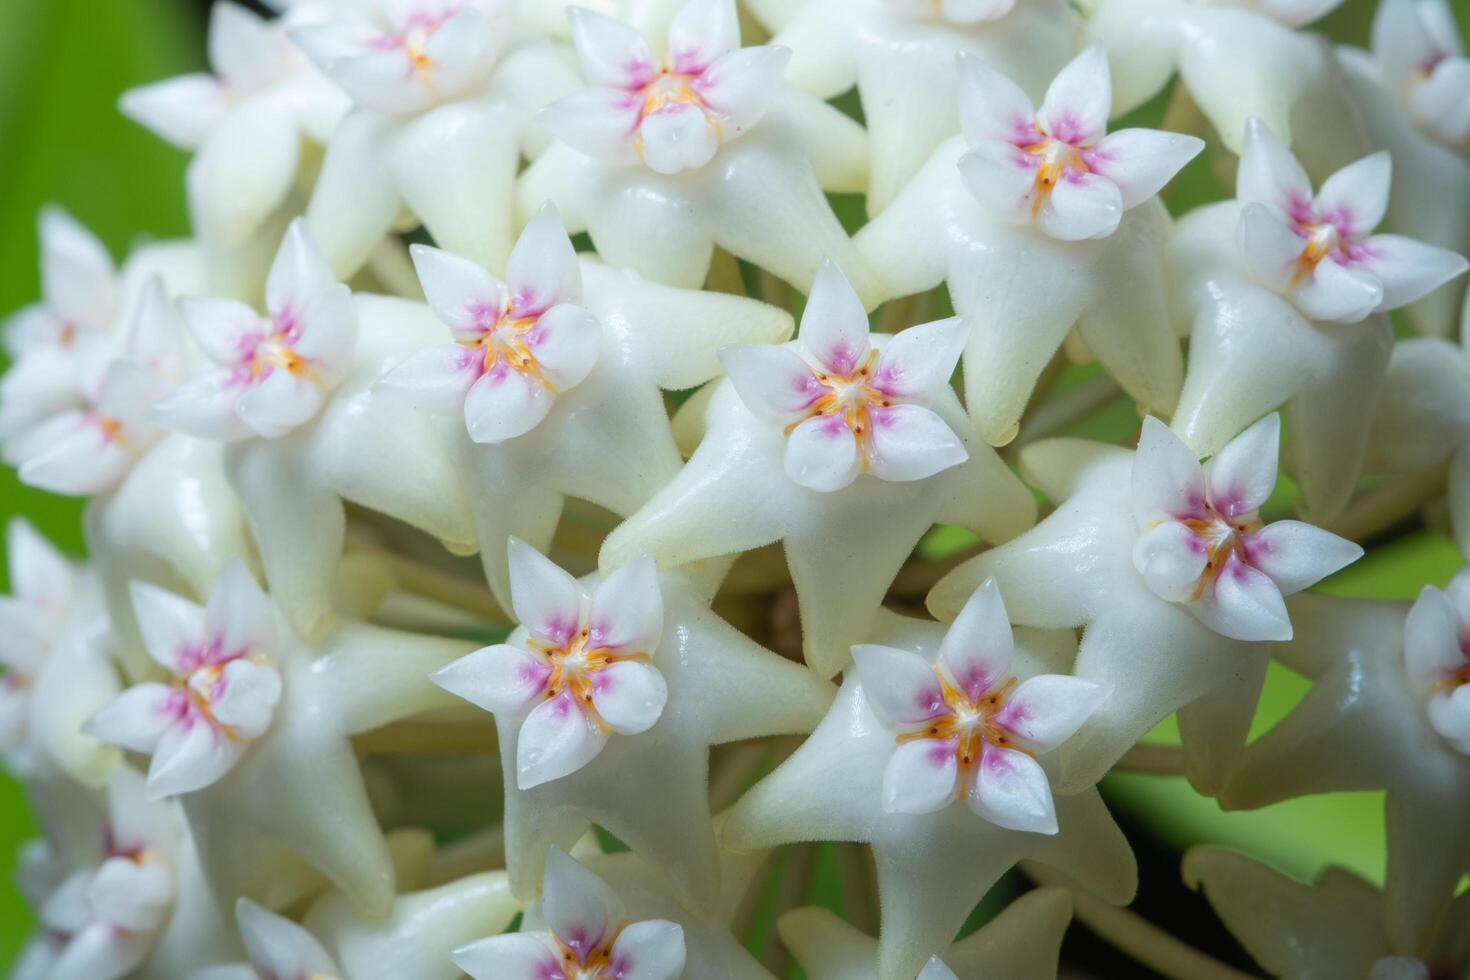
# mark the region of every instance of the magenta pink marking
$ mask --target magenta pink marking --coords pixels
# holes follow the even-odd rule
[[[1033,710],[1024,702],[1013,698],[998,712],[992,717],[992,721],[1011,731],[1021,734],[1023,725],[1034,717]]]
[[[945,666],[951,675],[956,684],[972,702],[977,700],[995,684],[996,678],[989,674],[982,665],[971,663],[960,664],[961,669],[956,670],[952,659],[946,658]]]
[[[985,768],[998,775],[1004,774],[1012,771],[1012,767],[1003,750],[996,748],[987,742],[982,752],[981,763]]]
[[[573,635],[580,628],[580,623],[577,618],[550,617],[540,627],[532,630],[536,635],[554,645],[561,647],[566,645]]]
[[[1069,111],[1064,111],[1059,118],[1050,120],[1053,138],[1061,142],[1075,146],[1086,141],[1091,134],[1090,130]]]
[[[947,768],[955,763],[955,749],[954,740],[925,740],[931,742],[924,754],[924,760],[937,768]]]

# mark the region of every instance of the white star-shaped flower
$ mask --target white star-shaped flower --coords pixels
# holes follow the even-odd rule
[[[806,660],[822,677],[834,674],[848,661],[851,644],[862,640],[893,578],[920,538],[935,523],[961,523],[994,540],[1007,540],[1034,522],[1034,499],[989,448],[978,443],[947,380],[958,352],[963,322],[954,319],[908,329],[891,338],[870,336],[861,303],[834,265],[819,274],[803,315],[800,339],[787,346],[733,347],[721,352],[732,377],[715,389],[707,405],[705,438],[680,474],[608,538],[600,555],[604,567],[616,567],[645,552],[667,567],[749,550],[782,540],[799,598]]]
[[[1463,975],[1470,966],[1470,899],[1462,897],[1450,906],[1431,945],[1419,950],[1395,950],[1385,933],[1384,895],[1381,890],[1353,873],[1337,867],[1326,867],[1311,884],[1303,883],[1249,857],[1214,847],[1195,847],[1185,854],[1182,874],[1191,887],[1202,891],[1218,916],[1258,963],[1273,977],[1364,977],[1368,980],[1426,980]]]
[[[152,405],[183,376],[183,326],[160,278],[153,277],[145,287],[118,356],[108,362],[95,395],[85,399],[84,406],[60,412],[30,430],[11,447],[20,462],[19,475],[23,482],[57,493],[92,496],[112,488],[143,453],[164,434],[148,418]]]
[[[222,0],[213,4],[208,30],[209,72],[192,73],[130,89],[119,98],[119,110],[170,143],[194,155],[187,174],[191,211],[202,240],[229,249],[240,246],[262,229],[269,217],[286,203],[301,170],[303,140],[324,145],[349,103],[301,54],[285,36],[289,23],[314,14],[306,7],[277,21],[265,20],[240,4]],[[217,267],[215,274],[233,280],[231,270]]]
[[[1387,318],[1372,315],[1404,304],[1465,271],[1463,257],[1401,236],[1369,234],[1382,216],[1388,193],[1389,161],[1385,153],[1363,159],[1330,178],[1314,198],[1304,170],[1263,124],[1249,121],[1234,201],[1199,208],[1181,219],[1169,251],[1174,276],[1181,285],[1181,310],[1191,317],[1190,364],[1172,426],[1199,454],[1211,454],[1258,416],[1285,405],[1294,467],[1309,512],[1323,519],[1339,513],[1351,498],[1392,344]]]
[[[523,931],[485,938],[454,951],[454,963],[476,980],[676,980],[683,974],[687,953],[682,926],[665,919],[627,920],[618,900],[607,884],[560,849],[554,849],[547,860],[540,907],[547,928],[539,931]]]
[[[475,538],[467,494],[433,421],[371,390],[386,369],[434,338],[438,327],[423,304],[380,297],[354,297],[335,278],[299,223],[294,223],[281,246],[266,286],[266,316],[234,300],[197,299],[181,304],[186,325],[212,365],[155,405],[151,416],[163,425],[200,438],[225,442],[224,465],[256,540],[273,597],[299,634],[313,638],[328,626],[345,532],[344,500],[400,519],[462,549],[471,550]]]
[[[1057,823],[1049,777],[1034,756],[1052,751],[1073,735],[1107,698],[1108,690],[1092,682],[1060,674],[1037,674],[1021,680],[1011,672],[1013,636],[995,579],[987,579],[967,602],[935,652],[923,653],[874,644],[855,645],[852,653],[868,706],[896,744],[883,776],[883,806],[886,813],[932,814],[962,799],[977,816],[1007,829],[1055,835]]]
[[[305,219],[335,271],[345,277],[363,265],[407,209],[442,247],[497,269],[503,268],[513,235],[514,185],[522,154],[536,156],[547,142],[530,124],[535,111],[578,86],[577,74],[559,49],[531,33],[512,34],[514,17],[509,0],[375,0],[355,10],[296,29],[292,35],[328,75],[347,91],[358,107],[334,132]]]
[[[747,5],[773,32],[773,42],[793,51],[785,77],[792,85],[818,98],[831,99],[857,86],[872,150],[871,175],[866,198],[868,212],[875,215],[887,205],[938,145],[959,129],[956,54],[966,52],[1014,80],[1035,97],[1074,53],[1075,15],[1058,0],[856,0],[768,0]]]
[[[473,485],[461,491],[472,507],[487,577],[503,608],[511,607],[505,542],[514,534],[540,549],[549,548],[566,495],[585,499],[621,515],[631,514],[679,472],[681,462],[661,390],[699,386],[721,371],[714,350],[728,343],[780,341],[792,331],[790,314],[754,300],[647,283],[634,274],[577,258],[553,208],[546,207],[527,226],[513,250],[505,282],[464,259],[428,247],[413,253],[432,309],[447,327],[393,367],[379,383],[386,395],[405,398],[440,419],[447,455],[460,460]]]
[[[704,282],[716,244],[805,290],[825,256],[835,257],[859,279],[860,292],[874,305],[869,274],[821,191],[857,191],[866,184],[866,136],[861,127],[831,107],[787,88],[781,79],[789,52],[776,46],[741,47],[735,0],[687,0],[669,27],[666,52],[657,56],[641,33],[620,21],[577,7],[569,11],[574,41],[590,87],[551,104],[540,119],[559,140],[523,174],[518,192],[518,210],[527,218],[548,199],[556,203],[572,231],[587,230],[604,260],[674,286],[697,287]]]
[[[1207,475],[1194,455],[1157,420],[1146,419],[1138,453],[1078,440],[1053,440],[1028,446],[1021,458],[1028,480],[1059,506],[1035,529],[960,566],[939,582],[928,598],[929,608],[942,619],[953,619],[979,582],[995,576],[1014,623],[1043,628],[1085,627],[1075,673],[1113,691],[1061,757],[1063,793],[1091,785],[1157,722],[1178,710],[1189,778],[1202,793],[1217,790],[1244,742],[1269,656],[1263,641],[1290,637],[1292,628],[1280,596],[1303,589],[1360,556],[1358,546],[1299,521],[1282,521],[1261,529],[1254,512],[1274,482],[1277,426],[1265,419],[1210,461]]]
[[[915,977],[935,952],[945,950],[978,901],[1003,873],[1024,857],[1052,865],[1111,902],[1130,901],[1137,883],[1131,850],[1094,789],[1055,799],[1055,824],[1040,828],[1041,809],[1035,786],[1010,781],[1017,794],[996,804],[1040,829],[1058,830],[1055,834],[1006,829],[992,821],[1000,809],[981,817],[966,806],[943,806],[953,798],[953,782],[941,809],[929,813],[897,812],[889,805],[890,774],[905,751],[871,707],[867,665],[849,672],[827,716],[795,753],[733,806],[722,828],[722,841],[740,851],[807,839],[871,842],[877,864],[884,927],[878,944],[878,976],[886,980]],[[1026,677],[1065,670],[1075,647],[1070,632],[1019,631],[1010,671]],[[911,651],[932,664],[949,641],[940,625],[885,612],[881,612],[871,641]],[[910,779],[903,795],[913,801],[920,781]],[[1001,630],[995,628],[986,652],[993,652]],[[1000,625],[985,615],[989,627]]]
[[[1388,149],[1393,155],[1393,190],[1387,214],[1387,227],[1460,254],[1470,254],[1470,149],[1462,130],[1470,121],[1463,108],[1470,91],[1470,64],[1460,52],[1458,36],[1448,5],[1430,0],[1389,0],[1378,5],[1374,21],[1372,53],[1348,46],[1339,47],[1338,56],[1351,97],[1374,144]],[[1464,291],[1444,286],[1411,305],[1406,311],[1419,331],[1436,336],[1454,335]]]
[[[1306,794],[1387,788],[1385,803],[1388,855],[1385,891],[1386,927],[1391,947],[1406,954],[1426,953],[1434,931],[1463,874],[1470,869],[1470,842],[1461,831],[1460,818],[1470,805],[1470,751],[1466,677],[1464,593],[1468,582],[1463,571],[1445,592],[1427,586],[1415,604],[1302,595],[1289,603],[1299,638],[1275,648],[1274,655],[1289,668],[1314,680],[1312,689],[1289,715],[1247,749],[1220,799],[1225,808],[1253,808]]]
[[[568,846],[595,821],[667,870],[689,902],[702,907],[717,893],[720,871],[708,800],[708,756],[712,745],[762,736],[810,730],[831,698],[831,687],[800,667],[752,643],[712,613],[687,580],[675,574],[656,575],[648,559],[633,562],[587,588],[519,541],[510,545],[512,603],[522,625],[504,643],[482,649],[436,673],[434,682],[495,714],[505,775],[506,855],[516,894],[533,896],[551,846]]]
[[[1038,377],[1073,327],[1119,383],[1145,407],[1168,408],[1176,401],[1183,359],[1167,316],[1161,257],[1168,221],[1154,195],[1204,145],[1196,138],[1136,128],[1105,135],[1109,98],[1108,65],[1099,48],[1078,54],[1054,79],[1038,112],[1020,87],[972,57],[960,57],[960,109],[964,133],[943,143],[894,202],[857,235],[858,248],[882,275],[884,297],[919,293],[947,280],[957,310],[971,325],[964,358],[966,405],[986,441],[998,446],[1012,439]]]
[[[213,784],[233,768],[270,725],[282,691],[276,611],[239,558],[226,563],[205,608],[154,585],[135,583],[131,595],[147,652],[172,676],[168,683],[148,681],[129,688],[88,722],[87,733],[151,757],[147,791],[155,798],[192,792]]]
[[[365,914],[383,914],[393,896],[393,871],[348,738],[453,701],[428,683],[428,674],[467,652],[466,643],[345,621],[309,646],[291,633],[238,561],[226,566],[206,609],[147,585],[135,589],[140,624],[151,654],[175,675],[174,685],[140,683],[96,715],[88,727],[102,737],[154,756],[148,787],[154,795],[179,793],[208,878],[219,892],[268,901],[292,886],[281,864],[305,861],[332,881]]]
[[[1372,150],[1329,40],[1319,34],[1299,29],[1334,9],[1342,0],[1100,0],[1085,18],[1085,37],[1106,47],[1114,72],[1114,115],[1130,112],[1157,94],[1175,74],[1228,150],[1240,153],[1247,119],[1259,118],[1300,154],[1312,173],[1325,173]]]
[[[277,980],[281,978],[339,978],[343,980],[393,980],[410,976],[418,980],[455,980],[462,975],[449,957],[452,950],[479,936],[504,930],[512,920],[520,904],[511,897],[504,872],[485,872],[432,888],[397,896],[386,918],[365,918],[337,890],[328,891],[312,903],[299,924],[244,897],[236,903],[235,917],[249,962],[217,965],[194,973],[191,980]]]
[[[1035,889],[1013,902],[982,928],[933,955],[918,974],[917,980],[955,980],[959,978],[1006,978],[1010,980],[1055,980],[1062,938],[1071,919],[1071,900],[1064,888]],[[783,942],[793,953],[810,980],[878,980],[878,942],[830,912],[827,908],[798,908],[784,913],[776,924]]]
[[[1408,473],[1426,470],[1449,461],[1448,502],[1453,533],[1463,553],[1470,550],[1470,452],[1465,451],[1470,445],[1470,359],[1463,346],[1435,338],[1416,338],[1395,343],[1368,443],[1364,468],[1367,473]]]
[[[6,528],[5,545],[12,595],[0,596],[0,754],[15,773],[32,781],[50,780],[101,787],[116,765],[119,752],[80,731],[85,718],[116,695],[118,686],[108,647],[109,624],[90,574],[76,567],[22,518],[14,518]]]

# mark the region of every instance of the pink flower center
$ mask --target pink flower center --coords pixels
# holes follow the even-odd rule
[[[858,444],[862,468],[866,471],[876,453],[873,441],[875,427],[888,424],[888,409],[896,404],[895,398],[884,389],[884,381],[874,373],[879,351],[871,348],[865,357],[846,373],[829,370],[815,370],[807,388],[812,396],[804,417],[786,428],[786,435],[809,418],[822,417],[832,420],[832,424],[847,426]]]
[[[626,661],[650,663],[651,655],[643,652],[623,653],[601,644],[589,626],[583,626],[564,643],[557,645],[536,637],[530,639],[528,644],[544,654],[550,662],[550,670],[545,681],[544,700],[551,700],[564,694],[585,711],[604,733],[612,730],[600,716],[594,702],[594,693],[603,682],[602,672],[614,664]]]
[[[627,963],[621,963],[614,957],[612,948],[618,937],[628,923],[624,922],[607,931],[602,937],[593,938],[576,936],[565,938],[553,933],[552,937],[559,950],[560,977],[549,977],[544,980],[621,980],[627,969]]]
[[[1191,594],[1191,601],[1196,601],[1206,594],[1233,559],[1241,565],[1250,565],[1250,543],[1246,538],[1263,528],[1263,522],[1254,514],[1230,520],[1206,504],[1204,516],[1184,518],[1180,521],[1194,533],[1190,546],[1204,551],[1206,562]]]
[[[520,310],[512,300],[506,299],[499,309],[489,308],[483,310],[484,324],[478,328],[477,336],[456,341],[462,346],[480,351],[479,374],[484,375],[513,369],[554,393],[557,389],[543,371],[535,355],[534,347],[544,341],[546,332],[540,323],[542,311]]]
[[[408,17],[395,33],[384,33],[374,40],[373,47],[381,51],[402,50],[406,60],[406,75],[427,83],[429,73],[433,66],[433,59],[426,53],[426,46],[431,36],[460,10],[455,4],[436,11],[417,10]]]
[[[1030,161],[1035,170],[1031,200],[1031,212],[1033,220],[1037,217],[1060,181],[1076,181],[1091,172],[1083,151],[1071,143],[1061,139],[1044,139],[1022,147],[1023,151],[1030,155]]]
[[[692,107],[703,114],[707,126],[713,130],[717,141],[721,138],[721,127],[714,117],[714,113],[700,93],[699,86],[703,71],[682,70],[678,65],[665,62],[649,80],[631,91],[631,95],[640,100],[637,122],[638,134],[635,139],[635,149],[641,159],[643,152],[642,124],[648,118],[659,114],[683,111],[687,107]]]
[[[939,682],[940,699],[932,706],[934,714],[922,729],[897,735],[900,744],[919,739],[952,741],[956,761],[961,772],[967,772],[980,762],[984,747],[988,744],[998,748],[1028,751],[1014,741],[1008,729],[1009,723],[1018,720],[1013,717],[1018,708],[1009,702],[1010,694],[1018,682],[1012,677],[973,696],[953,684],[937,666],[933,670]]]

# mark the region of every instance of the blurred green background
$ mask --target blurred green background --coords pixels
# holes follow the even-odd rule
[[[116,114],[116,96],[132,85],[202,67],[206,3],[199,0],[5,0],[0,5],[0,244],[0,313],[31,302],[37,294],[35,213],[46,202],[60,203],[104,240],[118,259],[140,238],[180,236],[188,230],[181,194],[185,157]],[[1382,880],[1382,796],[1368,793],[1300,800],[1248,814],[1222,814],[1212,801],[1195,797],[1181,779],[1114,775],[1105,786],[1112,800],[1170,851],[1196,842],[1217,841],[1251,851],[1297,874],[1308,875],[1330,859]],[[1338,594],[1411,598],[1426,581],[1442,585],[1461,562],[1447,540],[1419,530],[1380,548],[1324,587]],[[33,921],[10,883],[16,846],[35,831],[16,784],[0,775],[0,967],[10,962]],[[0,468],[0,522],[22,513],[63,548],[80,556],[79,503],[20,487],[12,471]],[[1364,43],[1374,0],[1348,0],[1319,26],[1338,40]],[[1176,212],[1220,195],[1202,158],[1171,190],[1168,203]],[[1279,718],[1303,692],[1304,682],[1274,667],[1257,728]],[[1462,26],[1470,22],[1470,0],[1452,0]],[[1173,732],[1165,725],[1150,738],[1168,741]]]

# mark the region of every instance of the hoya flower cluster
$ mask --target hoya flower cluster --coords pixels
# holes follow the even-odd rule
[[[1138,867],[1096,787],[1160,720],[1176,716],[1183,745],[1173,769],[1228,809],[1341,790],[1386,789],[1388,859],[1383,889],[1333,869],[1310,886],[1214,847],[1190,851],[1183,869],[1265,970],[1280,976],[1450,977],[1470,972],[1470,909],[1455,894],[1470,858],[1470,570],[1406,603],[1330,598],[1310,590],[1428,503],[1470,549],[1470,356],[1459,337],[1470,236],[1470,71],[1447,0],[1378,0],[1371,50],[1336,48],[1310,28],[1334,0],[598,0],[298,0],[270,19],[218,0],[208,29],[209,70],[126,92],[120,110],[189,154],[190,239],[142,245],[121,264],[59,206],[40,214],[41,299],[6,322],[0,450],[26,484],[86,499],[87,563],[60,553],[20,517],[5,531],[11,593],[0,601],[0,747],[44,827],[24,852],[22,884],[41,921],[13,974],[26,980],[342,978],[346,980],[757,980],[798,961],[817,980],[1054,979],[1071,908],[1161,974],[1222,968],[1129,919]],[[1306,698],[1264,738],[1247,737],[1271,658],[1313,681]],[[1220,173],[1235,195],[1172,217],[1159,196],[1191,161]],[[852,921],[800,904],[815,848],[839,856]],[[978,902],[1014,867],[1039,884],[977,933],[955,940]],[[1138,409],[1131,436],[1109,443],[1059,436],[1118,401]],[[1171,130],[1119,122],[1175,78]],[[771,893],[781,942],[751,953],[744,933]],[[1299,489],[1296,520],[1278,499],[1283,467]],[[1052,386],[1095,361],[1081,387]]]

